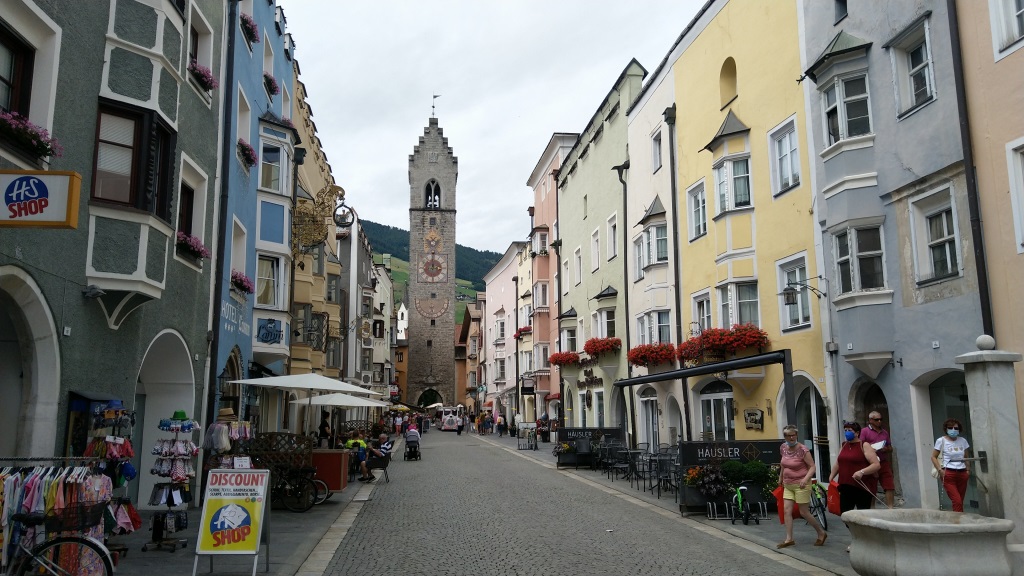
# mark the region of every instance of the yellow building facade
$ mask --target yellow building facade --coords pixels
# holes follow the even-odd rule
[[[791,403],[796,403],[796,415],[787,415],[782,365],[777,364],[690,378],[691,414],[696,439],[768,439],[780,437],[783,425],[798,424],[801,441],[815,446],[817,462],[828,462],[828,391],[832,387],[827,362],[829,315],[824,281],[819,280],[813,183],[806,139],[805,86],[796,81],[801,75],[797,2],[759,2],[752,0],[715,2],[684,36],[685,46],[673,64],[676,110],[680,252],[681,285],[679,295],[684,328],[691,332],[754,323],[766,332],[771,344],[760,351],[791,349],[794,380]],[[796,304],[787,306],[781,293],[792,283]],[[736,351],[740,357],[759,353],[757,348]]]

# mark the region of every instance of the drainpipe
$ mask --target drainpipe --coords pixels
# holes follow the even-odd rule
[[[674,232],[672,236],[674,256],[673,269],[673,280],[676,291],[675,321],[677,338],[682,339],[682,310],[681,299],[678,292],[681,286],[680,265],[680,232],[677,228],[680,221],[678,209],[678,205],[675,137],[676,139],[676,105],[674,104],[663,111],[664,121],[668,124],[671,202]],[[692,440],[691,425],[691,417],[689,405],[689,387],[684,379],[682,383],[683,399],[683,410],[685,422],[685,437],[687,441]]]
[[[521,407],[521,383],[520,378],[518,357],[519,351],[519,339],[513,338],[515,342],[514,364],[515,368],[516,402],[516,410],[519,415],[520,423],[523,417]],[[514,284],[514,302],[513,306],[515,319],[514,323],[516,332],[518,332],[519,327],[518,304],[519,294],[518,290],[519,276],[513,276],[512,280]],[[506,328],[506,339],[508,337]]]
[[[966,106],[966,93],[956,0],[947,0],[947,6],[955,87],[962,147],[964,158],[968,204],[975,261],[983,328],[983,332],[994,337],[995,335],[983,235],[979,193],[970,132],[969,118]]]
[[[562,243],[561,238],[556,238],[549,243],[549,246],[554,252],[557,273],[556,290],[555,296],[558,300],[556,320],[556,344],[558,352],[562,352],[561,331],[560,326],[562,310],[562,283],[560,249]],[[566,404],[564,378],[561,373],[562,367],[558,366],[559,382],[559,396],[560,404],[559,425],[560,429],[565,427],[565,402]],[[549,175],[552,179],[554,183],[554,188],[556,221],[558,221],[558,203],[557,170],[553,170]]]
[[[625,316],[627,323],[624,333],[624,348],[628,351],[630,347],[629,328],[628,322],[629,314],[629,285],[627,258],[625,258],[625,243],[623,243],[623,256],[622,260],[623,284],[623,295],[625,312]],[[630,163],[628,159],[625,162],[617,166],[611,168],[617,172],[617,176],[622,186],[622,213],[625,218],[627,211],[628,186],[623,176],[624,171],[629,169]],[[630,397],[630,424],[633,435],[632,447],[636,448],[636,422],[635,395],[631,390]],[[632,365],[627,362],[627,378],[632,378]]]
[[[218,229],[217,270],[211,265],[211,272],[215,274],[213,327],[210,340],[211,355],[215,360],[209,364],[209,384],[206,423],[212,423],[216,418],[220,396],[218,373],[220,366],[217,359],[220,336],[220,319],[223,312],[223,301],[222,297],[224,270],[229,239],[228,235],[229,174],[236,144],[228,138],[224,138],[222,144],[220,201]],[[234,55],[237,13],[238,1],[230,1],[227,20],[224,30],[227,41],[224,58],[224,81],[222,119],[225,134],[230,134],[230,122],[234,115],[230,112],[234,109]]]

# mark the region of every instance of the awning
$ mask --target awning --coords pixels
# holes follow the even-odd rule
[[[561,396],[560,393],[553,393],[545,395],[545,401],[554,400],[560,400]]]
[[[354,396],[342,393],[333,393],[313,397],[306,399],[299,399],[289,402],[292,404],[300,404],[326,406],[349,407],[387,407],[387,403],[367,398]]]

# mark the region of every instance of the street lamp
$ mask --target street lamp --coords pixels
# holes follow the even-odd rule
[[[782,294],[785,306],[790,306],[797,305],[797,299],[800,291],[794,287],[797,286],[808,289],[816,295],[819,299],[828,294],[804,282],[796,281],[792,281],[787,283],[786,287],[783,289]],[[828,280],[820,276],[819,275],[818,279],[827,281]]]

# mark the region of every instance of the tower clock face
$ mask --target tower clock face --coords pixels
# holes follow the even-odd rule
[[[424,299],[415,299],[416,310],[423,316],[427,318],[438,318],[444,314],[448,309],[450,304],[447,299],[426,298]]]
[[[436,229],[431,229],[424,235],[424,252],[431,253],[435,253],[443,251],[443,239]]]
[[[434,283],[445,282],[447,279],[447,260],[445,255],[428,255],[422,259],[419,271],[419,277],[422,282]]]

